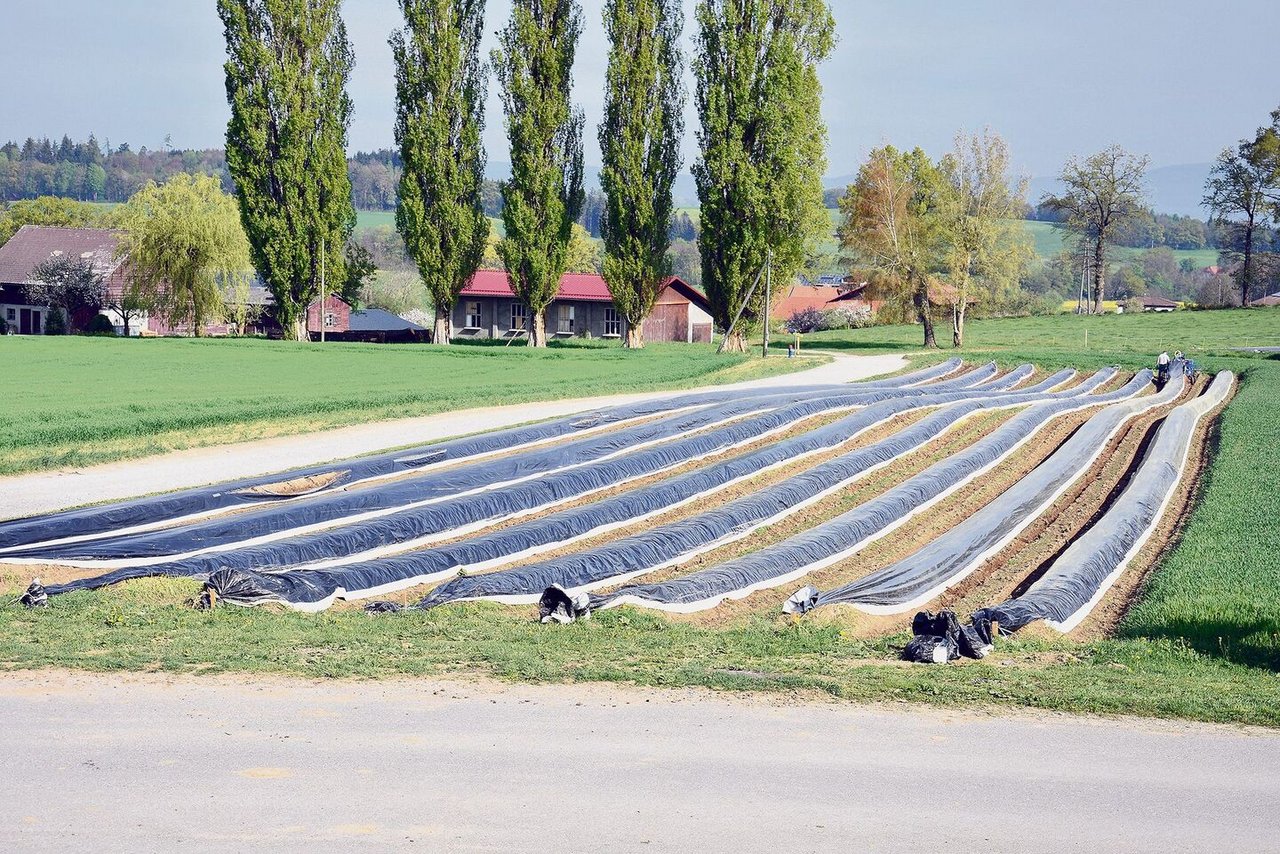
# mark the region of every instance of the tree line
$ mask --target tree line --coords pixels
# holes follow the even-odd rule
[[[700,157],[692,166],[702,206],[698,223],[675,214],[671,188],[680,169],[684,103],[683,7],[679,0],[605,0],[601,11],[610,45],[603,122],[596,130],[602,150],[601,194],[587,194],[583,185],[584,116],[570,96],[583,12],[578,0],[515,0],[492,53],[481,55],[485,0],[399,0],[403,23],[390,37],[395,69],[395,155],[361,158],[349,169],[343,154],[352,107],[347,88],[354,57],[337,0],[218,0],[227,43],[226,86],[231,112],[225,153],[253,266],[274,297],[278,319],[301,338],[303,309],[318,291],[321,269],[343,282],[354,223],[354,178],[367,172],[378,203],[391,201],[390,177],[395,174],[396,226],[436,308],[436,341],[448,342],[453,304],[490,251],[500,259],[516,296],[529,310],[528,344],[545,346],[544,314],[571,259],[576,230],[584,224],[604,242],[601,268],[628,329],[627,346],[642,346],[641,327],[680,255],[672,246],[697,236],[698,267],[718,325],[729,329],[737,317],[758,321],[766,294],[756,285],[767,266],[778,289],[797,272],[829,225],[821,199],[826,137],[816,69],[834,47],[834,21],[825,0],[702,0],[697,7],[693,57]],[[483,109],[490,82],[498,87],[512,162],[511,177],[493,189],[484,180]],[[498,211],[505,235],[494,245],[487,217]],[[740,325],[725,344],[745,348]]]

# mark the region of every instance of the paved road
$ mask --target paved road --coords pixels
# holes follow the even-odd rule
[[[686,389],[489,407],[361,425],[237,444],[178,451],[139,460],[0,478],[0,520],[55,511],[69,507],[180,489],[322,463],[345,458],[576,413],[611,405],[681,395],[697,389]],[[831,355],[830,362],[799,372],[724,386],[720,388],[789,387],[798,384],[850,382],[897,371],[909,364],[899,355],[858,356]]]
[[[1052,716],[989,717],[932,711],[869,709],[840,704],[603,687],[466,685],[421,681],[362,684],[36,673],[0,675],[0,850],[320,850],[358,847],[482,851],[1137,851],[1277,851],[1280,735],[1269,732],[1140,721],[1115,722]]]

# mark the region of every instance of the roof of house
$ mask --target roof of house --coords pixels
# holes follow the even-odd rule
[[[565,300],[612,303],[613,297],[604,278],[598,274],[566,273],[561,278],[555,298]],[[514,298],[507,271],[483,269],[477,272],[470,283],[462,289],[461,296]],[[663,291],[671,289],[679,293],[691,302],[706,308],[709,304],[705,295],[673,275],[663,286]]]
[[[839,296],[839,291],[833,286],[818,286],[795,283],[790,286],[773,305],[771,313],[774,318],[789,318],[797,312],[809,309],[823,310]]]
[[[28,284],[33,269],[48,260],[61,256],[90,260],[94,272],[103,278],[109,289],[117,287],[123,279],[123,264],[114,257],[119,241],[117,235],[110,229],[76,228],[24,225],[0,248],[0,283],[15,284]]]
[[[370,308],[359,311],[351,311],[349,319],[349,330],[353,332],[386,332],[410,330],[415,331],[426,331],[423,327],[382,309]]]
[[[1252,301],[1248,305],[1255,307],[1269,307],[1280,306],[1280,292],[1277,292]]]
[[[1140,299],[1145,307],[1169,307],[1176,308],[1179,304],[1175,301],[1169,299],[1159,295],[1149,294],[1151,295],[1145,295]]]
[[[562,277],[555,297],[559,299],[585,301],[612,302],[613,298],[603,277],[595,274],[566,273]],[[468,285],[460,292],[465,296],[514,297],[506,270],[479,270]]]

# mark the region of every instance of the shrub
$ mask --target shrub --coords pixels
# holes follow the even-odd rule
[[[106,315],[99,313],[92,318],[85,329],[85,334],[93,336],[115,336],[115,329],[111,321]]]
[[[1142,300],[1137,297],[1130,297],[1123,302],[1123,313],[1128,314],[1142,314],[1144,309]]]
[[[787,321],[785,327],[787,332],[796,333],[805,333],[823,330],[824,313],[814,308],[806,308],[794,312]]]
[[[46,313],[45,319],[44,334],[49,335],[63,335],[67,333],[66,319],[61,309],[57,307],[53,307],[50,311]]]
[[[864,308],[854,307],[840,307],[822,312],[822,319],[820,328],[824,330],[833,330],[865,328],[874,324],[870,311]]]

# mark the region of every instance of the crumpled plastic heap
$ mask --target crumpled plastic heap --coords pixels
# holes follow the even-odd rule
[[[148,528],[199,515],[236,510],[265,502],[263,496],[251,492],[258,488],[346,471],[346,475],[331,484],[335,488],[424,469],[476,456],[514,450],[568,436],[580,434],[663,413],[747,399],[777,396],[777,388],[762,387],[685,394],[670,398],[629,404],[449,441],[327,464],[305,467],[273,475],[245,479],[154,496],[8,521],[0,524],[0,550],[11,550],[52,540],[108,535],[139,528]],[[851,384],[797,386],[787,391],[796,394],[824,394],[836,389],[847,392],[858,389],[903,388],[949,376],[962,365],[958,358],[928,368],[885,380]]]

